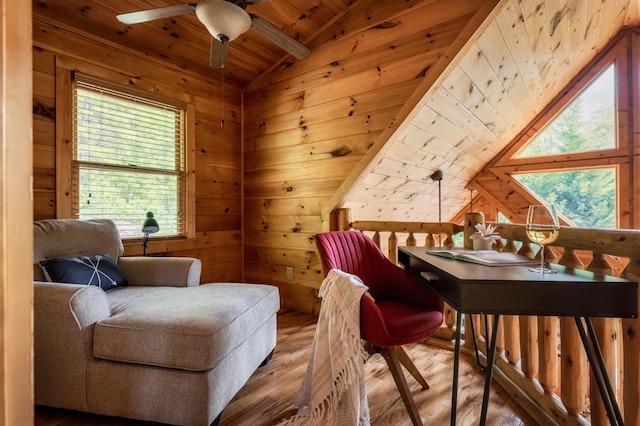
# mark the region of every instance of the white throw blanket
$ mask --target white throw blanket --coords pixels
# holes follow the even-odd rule
[[[364,364],[368,356],[361,343],[360,336],[360,299],[368,289],[357,276],[333,269],[322,283],[319,294],[322,298],[322,302],[309,361],[302,385],[295,403],[298,407],[298,413],[281,424],[286,425],[309,425],[362,426],[370,424],[369,410],[366,393]]]

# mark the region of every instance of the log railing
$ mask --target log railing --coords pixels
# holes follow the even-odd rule
[[[498,333],[495,379],[541,424],[609,424],[595,381],[591,380],[586,357],[573,318],[557,317],[503,316]],[[637,281],[640,276],[640,231],[633,230],[562,227],[557,241],[551,246],[545,247],[545,260],[567,266],[618,276]],[[607,368],[627,425],[640,425],[640,319],[593,318],[593,321]],[[418,245],[433,246],[445,236],[443,245],[453,246],[453,237],[463,232],[465,245],[471,244],[468,237],[474,231],[473,226],[482,215],[468,214],[464,224],[355,221],[342,227],[368,233],[381,248],[386,248],[392,261],[397,261],[397,247],[403,245]],[[493,247],[504,251],[517,252],[533,258],[539,254],[527,240],[523,225],[494,223],[503,243]],[[428,342],[449,348],[457,325],[455,311],[449,306],[445,306],[445,319],[442,331]],[[476,340],[483,355],[485,351],[484,316],[465,316],[465,324],[472,320],[478,333]],[[464,327],[465,349],[471,352],[474,347],[469,327]]]

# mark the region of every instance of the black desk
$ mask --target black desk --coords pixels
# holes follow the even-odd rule
[[[499,315],[566,316],[574,317],[611,424],[622,424],[622,418],[602,357],[590,317],[637,317],[637,283],[620,278],[552,265],[557,274],[543,274],[528,271],[528,266],[484,266],[427,254],[425,247],[399,247],[398,261],[408,270],[419,276],[457,311],[457,328],[455,345],[451,424],[455,425],[456,415],[461,319],[461,314],[494,314],[493,328],[487,351],[487,368],[480,424],[485,424],[488,399],[492,377]]]

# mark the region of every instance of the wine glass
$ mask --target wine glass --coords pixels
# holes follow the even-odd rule
[[[526,222],[526,235],[532,242],[540,246],[540,267],[530,268],[530,271],[542,273],[556,273],[552,270],[544,267],[544,248],[545,244],[549,244],[555,242],[559,235],[560,226],[556,210],[554,206],[540,205],[531,205],[529,207]]]

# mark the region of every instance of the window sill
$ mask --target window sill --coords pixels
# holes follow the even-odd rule
[[[166,237],[150,237],[147,244],[146,253],[148,255],[170,255],[172,252],[177,251],[188,250],[194,248],[197,242],[196,238],[181,237],[175,236],[170,236]],[[124,256],[143,256],[142,238],[128,238],[122,240],[124,248]]]

